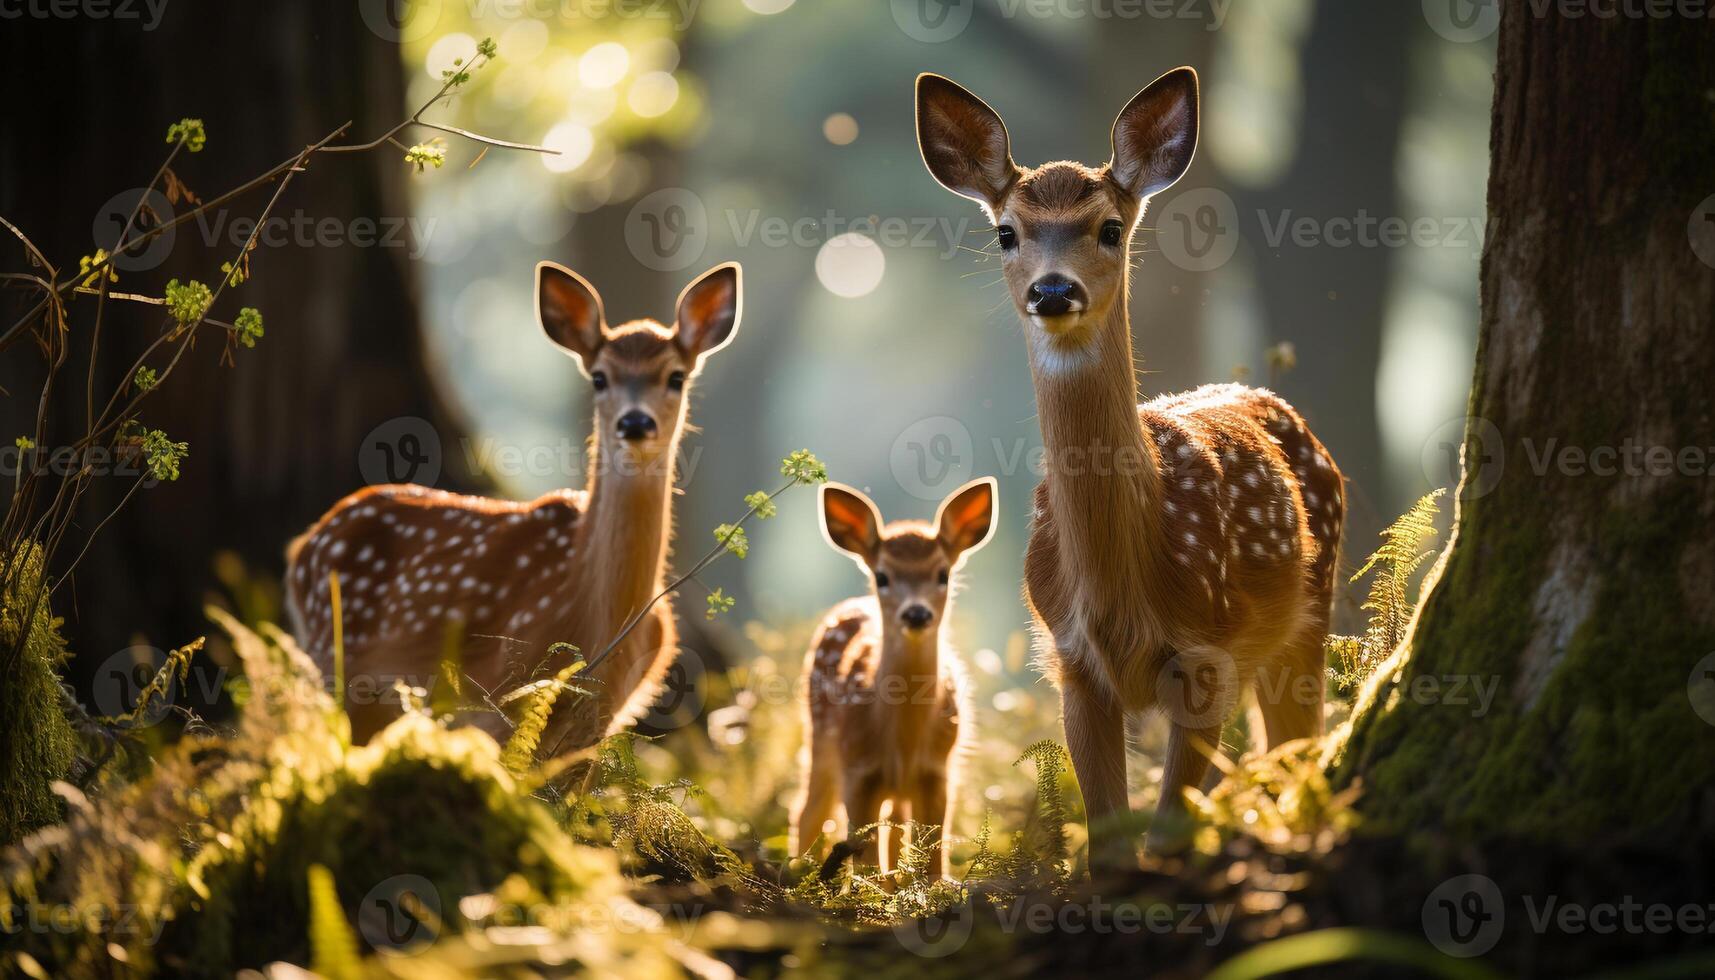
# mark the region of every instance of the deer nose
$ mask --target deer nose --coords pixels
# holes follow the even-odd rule
[[[1032,314],[1040,316],[1055,316],[1082,311],[1086,305],[1082,287],[1069,278],[1059,274],[1049,274],[1030,286],[1027,310]]]
[[[934,617],[933,611],[923,604],[914,603],[902,610],[899,617],[906,627],[913,630],[920,630],[927,626]]]
[[[617,421],[617,433],[621,438],[629,441],[645,439],[654,435],[657,431],[657,423],[651,415],[641,410],[634,409],[623,414]]]

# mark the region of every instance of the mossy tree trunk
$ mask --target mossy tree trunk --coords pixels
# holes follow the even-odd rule
[[[1507,834],[1571,842],[1614,836],[1709,832],[1715,814],[1715,627],[1715,436],[1710,399],[1715,363],[1715,25],[1708,19],[1564,18],[1521,3],[1503,5],[1493,114],[1487,240],[1481,275],[1482,317],[1454,540],[1435,571],[1407,642],[1367,689],[1336,770],[1341,781],[1364,780],[1364,809],[1382,828],[1446,830],[1463,839]],[[1485,706],[1477,685],[1492,685],[1493,701]]]

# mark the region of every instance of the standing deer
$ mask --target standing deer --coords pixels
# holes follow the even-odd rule
[[[799,796],[793,811],[789,850],[800,855],[816,838],[841,803],[848,832],[879,822],[883,803],[891,801],[890,823],[907,820],[937,825],[928,862],[933,872],[945,875],[944,843],[953,811],[962,716],[968,742],[971,713],[963,668],[945,635],[954,574],[965,556],[985,544],[993,532],[996,480],[988,478],[968,483],[943,501],[933,524],[903,520],[884,525],[876,507],[861,491],[826,483],[820,493],[823,534],[831,546],[854,557],[872,578],[872,595],[841,602],[822,619],[807,656],[804,713],[808,736]],[[860,859],[875,864],[879,850],[884,875],[897,868],[901,836],[885,826],[859,850]]]
[[[536,311],[547,338],[573,357],[593,387],[594,425],[587,489],[562,490],[522,503],[448,493],[412,485],[371,486],[340,501],[288,548],[287,588],[296,634],[326,673],[331,673],[334,622],[328,577],[338,573],[342,600],[348,711],[356,739],[366,740],[400,712],[382,697],[396,677],[423,686],[435,679],[448,630],[461,634],[463,675],[493,693],[560,669],[574,654],[555,643],[570,643],[590,657],[617,636],[623,624],[661,590],[669,547],[674,468],[693,380],[708,356],[732,340],[741,314],[741,275],[736,263],[715,267],[681,292],[673,326],[642,319],[609,328],[596,290],[576,273],[548,261],[536,268]],[[587,745],[624,723],[649,703],[676,652],[676,629],[669,606],[660,603],[587,682],[595,701],[562,697],[540,744]],[[503,735],[506,723],[491,712],[476,722]]]
[[[1099,169],[1064,161],[1027,169],[1013,163],[1005,124],[988,105],[952,81],[927,73],[917,79],[916,118],[922,158],[939,184],[984,206],[996,227],[1004,276],[1024,326],[1044,441],[1046,474],[1037,491],[1024,577],[1043,667],[1061,691],[1065,734],[1096,841],[1111,849],[1117,816],[1127,814],[1125,715],[1148,708],[1163,708],[1172,722],[1159,800],[1149,836],[1150,851],[1172,845],[1185,824],[1186,788],[1200,785],[1243,688],[1254,686],[1268,746],[1321,732],[1323,653],[1344,511],[1342,478],[1329,455],[1291,406],[1268,390],[1216,384],[1139,404],[1127,303],[1131,236],[1150,197],[1175,183],[1190,165],[1198,133],[1198,78],[1191,68],[1178,68],[1155,80],[1124,107],[1111,130],[1112,159]]]

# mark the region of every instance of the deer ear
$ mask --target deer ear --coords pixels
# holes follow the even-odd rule
[[[820,491],[822,527],[826,540],[835,548],[857,557],[866,564],[872,564],[879,554],[881,517],[878,510],[868,497],[856,489],[830,482],[822,485]]]
[[[919,75],[916,86],[916,122],[920,152],[929,171],[939,183],[955,193],[977,201],[994,213],[1019,172],[1011,157],[1008,133],[999,115],[979,98],[947,78],[929,73]]]
[[[731,340],[736,331],[742,310],[742,268],[736,263],[725,263],[712,269],[685,288],[678,298],[676,309],[676,338],[681,349],[694,360],[719,349]]]
[[[992,477],[984,477],[966,484],[943,501],[936,516],[936,535],[955,558],[978,548],[987,543],[995,529],[994,513],[997,496],[997,481]]]
[[[1185,173],[1191,163],[1198,137],[1199,85],[1197,73],[1191,67],[1180,67],[1163,74],[1135,96],[1119,114],[1112,129],[1113,156],[1110,165],[1111,176],[1120,187],[1138,198],[1146,198],[1171,186]]]
[[[601,301],[595,289],[578,274],[553,262],[543,261],[536,266],[536,303],[538,320],[547,336],[560,347],[577,356],[587,369],[604,340],[605,318]]]

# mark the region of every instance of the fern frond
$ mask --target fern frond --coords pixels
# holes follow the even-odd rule
[[[1326,648],[1336,682],[1343,687],[1356,687],[1397,648],[1403,637],[1415,603],[1411,584],[1424,563],[1436,553],[1425,547],[1438,535],[1434,523],[1439,514],[1438,500],[1445,491],[1437,489],[1419,499],[1400,517],[1381,532],[1382,544],[1352,578],[1353,582],[1374,571],[1367,598],[1361,607],[1371,614],[1363,637],[1329,636]]]
[[[561,692],[568,689],[584,693],[570,684],[571,679],[585,667],[586,661],[578,659],[556,673],[553,677],[526,686],[528,702],[522,712],[516,728],[504,746],[501,759],[503,765],[513,774],[524,774],[532,764],[551,713]]]
[[[308,868],[308,887],[310,911],[309,931],[313,972],[330,980],[356,980],[363,975],[358,944],[340,904],[333,875],[325,865],[313,864]]]

